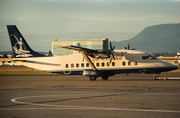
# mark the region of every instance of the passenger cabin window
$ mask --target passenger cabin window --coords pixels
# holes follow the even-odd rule
[[[102,67],[106,64],[102,63]]]
[[[112,62],[112,66],[115,66],[115,62]]]
[[[89,63],[86,63],[86,67],[89,67]]]
[[[84,63],[81,63],[81,67],[84,67]]]
[[[128,62],[129,67],[131,64],[131,62]]]
[[[99,67],[99,63],[96,63],[96,66]]]
[[[79,64],[77,62],[76,67],[79,67]]]
[[[122,65],[125,66],[127,64],[124,62],[122,62]]]
[[[74,64],[71,64],[71,68],[74,68]]]
[[[110,62],[107,62],[107,66],[110,66]]]
[[[137,65],[137,62],[135,60],[134,64]]]
[[[68,64],[66,64],[66,68],[68,68]]]

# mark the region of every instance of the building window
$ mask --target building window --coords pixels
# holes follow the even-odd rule
[[[99,67],[99,63],[96,63],[96,66]]]
[[[81,63],[81,67],[84,67],[84,63]]]
[[[102,67],[106,64],[102,63]]]
[[[115,66],[115,62],[112,62],[112,66]]]
[[[66,64],[66,68],[68,68],[68,64]]]
[[[86,67],[89,67],[89,63],[86,63]]]
[[[78,62],[76,65],[77,69],[79,66]]]
[[[74,68],[74,64],[71,64],[71,68]]]
[[[122,62],[122,65],[125,66],[127,64],[124,62]]]

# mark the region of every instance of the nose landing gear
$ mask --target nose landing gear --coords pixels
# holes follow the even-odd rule
[[[160,76],[159,75],[155,75],[153,76],[155,80],[159,80]]]

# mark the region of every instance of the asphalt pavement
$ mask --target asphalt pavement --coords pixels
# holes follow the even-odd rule
[[[180,79],[173,79],[174,78],[180,77],[180,74],[163,74],[159,76],[163,77],[171,77],[172,79],[168,80],[154,80],[153,75],[143,74],[130,74],[128,77],[124,74],[120,74],[109,78],[109,80],[103,81],[100,77],[95,81],[90,81],[88,77],[82,76],[0,76],[0,118],[77,118],[118,118],[116,117],[125,118],[162,118],[176,118],[180,117]]]

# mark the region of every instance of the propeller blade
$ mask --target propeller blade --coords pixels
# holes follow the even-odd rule
[[[114,45],[112,51],[116,48],[115,47]]]
[[[130,48],[130,43],[128,41],[128,51]]]
[[[110,59],[109,66],[112,61],[112,58],[110,58]]]
[[[112,47],[112,44],[110,40],[110,50],[107,52],[110,59],[110,64],[112,62],[112,58],[115,59],[113,52],[113,51],[115,48],[115,46]]]
[[[110,40],[110,49],[112,52],[112,45]]]
[[[115,59],[113,52],[112,55],[113,59]]]

